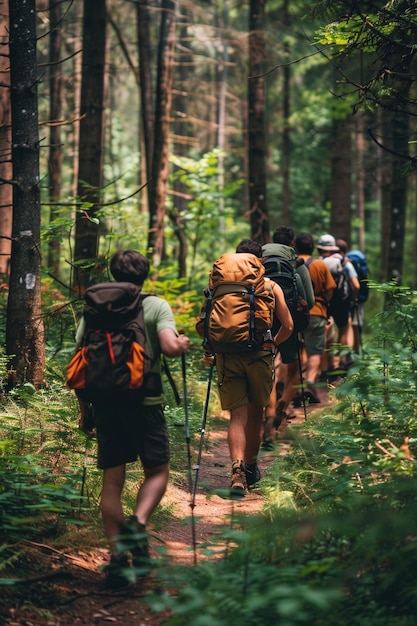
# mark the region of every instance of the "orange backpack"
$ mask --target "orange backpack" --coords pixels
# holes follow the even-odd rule
[[[203,339],[203,346],[206,351],[212,353],[232,353],[259,350],[272,351],[273,342],[270,331],[272,327],[275,304],[272,288],[268,288],[264,275],[265,269],[261,259],[250,253],[223,254],[214,264],[209,279],[209,286],[204,292],[205,300],[196,325],[197,332]]]

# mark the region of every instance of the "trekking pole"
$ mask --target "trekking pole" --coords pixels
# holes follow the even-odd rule
[[[194,466],[195,472],[194,487],[193,485],[191,507],[193,512],[195,507],[196,493],[203,448],[204,437],[207,418],[210,395],[213,373],[215,362],[215,355],[213,361],[210,365],[206,397],[203,411],[202,422],[199,430],[200,434],[200,440],[197,461]],[[193,539],[194,561],[195,565],[197,562],[195,526],[193,528]]]
[[[303,376],[301,359],[300,346],[300,342],[297,336],[297,355],[299,371],[300,382],[301,390],[301,395],[304,415],[304,419],[307,420],[306,401],[304,391],[304,387]]]
[[[81,514],[81,510],[85,494],[86,479],[87,475],[87,470],[89,450],[89,445],[90,441],[87,435],[86,437],[86,442],[84,454],[83,465],[82,478],[80,498],[79,507],[79,515]]]
[[[188,473],[188,480],[189,484],[190,496],[192,493],[192,488],[193,484],[192,475],[191,454],[190,435],[189,414],[188,409],[188,396],[187,389],[186,372],[186,368],[185,353],[181,354],[182,368],[183,390],[183,395],[185,418],[185,425],[186,439],[187,451]]]
[[[185,418],[186,445],[187,447],[187,458],[188,480],[190,496],[193,498],[193,480],[192,475],[191,452],[190,426],[189,423],[188,400],[187,386],[185,352],[181,355],[183,390],[183,395]],[[192,500],[190,504],[191,510],[192,541],[194,556],[194,564],[196,564],[196,533],[194,511],[194,506]]]

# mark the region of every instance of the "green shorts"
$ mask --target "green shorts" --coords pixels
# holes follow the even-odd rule
[[[106,469],[133,462],[139,458],[144,468],[151,469],[169,462],[169,441],[167,428],[162,405],[145,405],[130,398],[114,399],[105,403],[94,403],[93,412],[97,434],[98,450],[97,466],[101,469]]]
[[[221,405],[223,410],[231,410],[252,403],[256,406],[263,407],[268,406],[273,382],[273,358],[271,354],[259,351],[250,353],[226,354],[216,354],[217,382]]]
[[[311,315],[308,327],[304,330],[304,339],[305,349],[308,356],[319,354],[323,354],[325,349],[325,328],[327,320],[323,317],[315,315]]]

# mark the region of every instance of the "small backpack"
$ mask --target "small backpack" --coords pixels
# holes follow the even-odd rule
[[[205,300],[196,324],[197,333],[203,338],[203,346],[206,351],[212,353],[233,353],[260,350],[272,351],[272,343],[271,330],[274,316],[275,300],[272,289],[268,290],[264,276],[265,270],[261,259],[250,253],[223,254],[214,264],[210,274],[208,288],[204,292]]]
[[[278,256],[268,256],[263,261],[265,268],[265,275],[279,285],[283,291],[286,302],[294,322],[294,331],[301,332],[307,328],[310,320],[310,314],[307,302],[303,296],[304,290],[301,277],[296,271],[296,260],[291,260]],[[277,330],[274,326],[273,332]]]
[[[358,302],[362,303],[367,301],[369,294],[369,286],[367,281],[368,277],[368,269],[367,260],[365,255],[362,251],[358,250],[353,250],[345,254],[352,263],[358,275],[358,279],[360,284],[360,287],[357,298],[358,298]]]
[[[323,259],[330,271],[336,283],[336,287],[333,292],[329,305],[329,309],[336,308],[342,306],[349,306],[352,300],[352,293],[349,281],[344,267],[342,262],[342,258],[336,255],[332,255]]]
[[[142,389],[152,365],[152,361],[147,349],[143,315],[143,300],[148,294],[142,294],[139,287],[132,283],[116,282],[109,282],[95,285],[88,288],[85,293],[83,314],[86,326],[81,347],[70,361],[67,367],[66,386],[75,390],[80,397],[89,403],[118,391],[136,391]]]

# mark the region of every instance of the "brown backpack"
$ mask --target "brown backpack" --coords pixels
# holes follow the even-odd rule
[[[205,300],[196,325],[197,332],[203,339],[203,346],[206,351],[212,353],[232,353],[259,350],[272,351],[273,344],[270,331],[273,321],[275,301],[272,289],[267,287],[267,281],[264,277],[265,269],[261,259],[250,253],[223,254],[214,264],[209,279],[209,286],[204,292]]]

